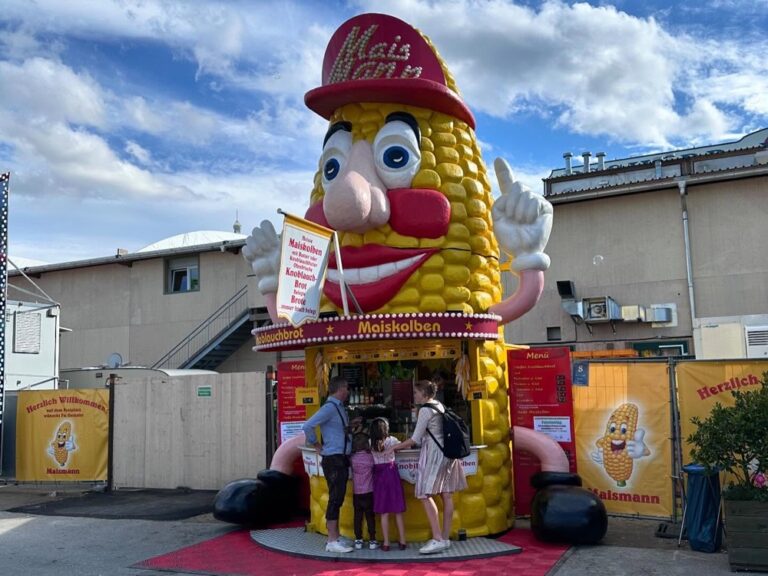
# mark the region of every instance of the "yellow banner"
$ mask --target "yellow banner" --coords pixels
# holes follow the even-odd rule
[[[707,417],[716,403],[726,406],[731,406],[735,403],[730,390],[747,391],[758,388],[763,374],[768,368],[768,362],[762,361],[722,360],[724,361],[708,361],[680,362],[676,367],[676,376],[682,443],[682,457],[684,465],[691,462],[690,447],[686,438],[695,431],[695,427],[691,422],[691,418],[697,416],[703,419]]]
[[[671,414],[668,369],[668,363],[590,363],[587,386],[573,385],[574,415],[578,471],[583,481],[583,487],[600,496],[609,513],[662,517],[671,517],[673,513],[672,474]]]
[[[294,327],[299,327],[306,321],[318,318],[320,304],[333,231],[318,224],[284,213],[285,218],[283,227],[276,304],[278,317],[287,319]]]
[[[19,392],[17,410],[16,473],[18,481],[95,481],[107,479],[108,442],[109,424],[109,391],[101,389],[80,389],[76,390],[25,391]]]

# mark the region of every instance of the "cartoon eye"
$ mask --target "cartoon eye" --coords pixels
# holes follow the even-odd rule
[[[616,429],[616,425],[615,423],[611,423],[609,426],[609,432],[611,433],[615,433]]]
[[[418,141],[413,128],[405,122],[396,120],[386,123],[375,137],[373,145],[375,166],[378,174],[388,189],[408,188],[419,169],[421,161],[421,154]]]
[[[621,434],[626,434],[627,430],[627,425],[626,423],[622,423],[621,428]]]
[[[347,161],[348,156],[352,143],[352,137],[351,133],[345,130],[337,130],[328,139],[324,147],[321,159],[322,183],[325,190],[330,184],[340,173]]]

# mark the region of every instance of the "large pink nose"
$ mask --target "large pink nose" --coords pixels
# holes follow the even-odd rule
[[[375,169],[372,147],[367,141],[358,141],[352,145],[348,160],[339,174],[326,189],[323,204],[323,212],[328,223],[332,229],[361,233],[377,228],[388,222],[390,215],[390,209],[386,186],[379,177]]]

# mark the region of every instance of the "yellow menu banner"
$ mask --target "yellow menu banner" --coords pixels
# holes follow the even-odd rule
[[[17,407],[16,476],[19,481],[98,481],[107,479],[109,420],[109,391],[101,389],[23,391],[19,393]]]
[[[588,385],[573,385],[574,417],[578,471],[584,487],[600,497],[609,513],[627,514],[660,517],[671,517],[673,513],[671,407],[670,388],[667,363],[589,363]]]

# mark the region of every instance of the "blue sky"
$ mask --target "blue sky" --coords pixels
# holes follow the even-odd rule
[[[332,32],[347,18],[366,11],[387,12],[412,23],[431,38],[455,76],[463,96],[477,117],[477,133],[489,168],[497,155],[506,158],[519,178],[537,191],[551,169],[562,166],[562,152],[605,151],[607,160],[658,151],[730,141],[768,125],[768,0],[624,1],[582,3],[492,0],[303,2],[278,0],[241,2],[126,0],[4,0],[0,21],[0,171],[12,172],[9,230],[11,258],[57,262],[113,255],[118,247],[133,251],[165,237],[195,230],[230,230],[237,211],[245,232],[267,217],[277,223],[276,209],[304,213],[327,124],[303,106],[303,93],[319,84],[323,52]]]

